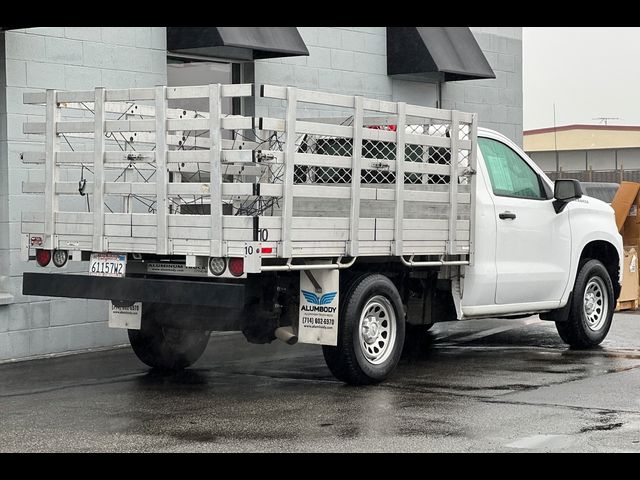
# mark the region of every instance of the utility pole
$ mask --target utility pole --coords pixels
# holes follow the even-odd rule
[[[555,154],[556,172],[558,175],[559,169],[559,154],[557,144],[557,136],[556,115],[556,105],[554,101],[553,106],[553,112],[554,134],[554,146]]]

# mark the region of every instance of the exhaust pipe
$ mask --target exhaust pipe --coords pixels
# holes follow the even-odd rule
[[[275,336],[280,340],[290,345],[295,345],[298,341],[298,336],[294,332],[292,326],[286,326],[284,327],[280,327],[275,330]]]

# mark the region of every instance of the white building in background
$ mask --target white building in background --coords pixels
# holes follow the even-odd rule
[[[47,299],[22,295],[22,273],[39,267],[19,260],[19,240],[22,209],[36,211],[41,197],[22,193],[22,182],[42,181],[42,170],[22,164],[20,153],[42,148],[42,137],[22,134],[23,121],[43,118],[43,106],[22,105],[22,93],[45,89],[92,89],[97,86],[119,88],[216,83],[270,83],[412,103],[479,113],[479,125],[498,130],[522,145],[522,36],[521,27],[287,27],[58,27],[13,29],[0,27],[0,361],[127,343],[126,332],[107,328],[107,302],[88,300]],[[260,99],[225,106],[228,112],[271,116],[282,106]]]

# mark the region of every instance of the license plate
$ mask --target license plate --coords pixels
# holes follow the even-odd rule
[[[93,276],[112,277],[123,277],[125,276],[127,256],[118,254],[92,254],[90,258],[89,274]]]

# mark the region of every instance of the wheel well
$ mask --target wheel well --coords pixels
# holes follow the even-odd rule
[[[616,301],[620,294],[621,287],[618,281],[619,275],[619,256],[617,250],[611,243],[604,241],[594,241],[587,244],[584,248],[582,252],[578,266],[578,269],[587,259],[596,259],[603,263],[603,264],[609,273],[613,286]]]

